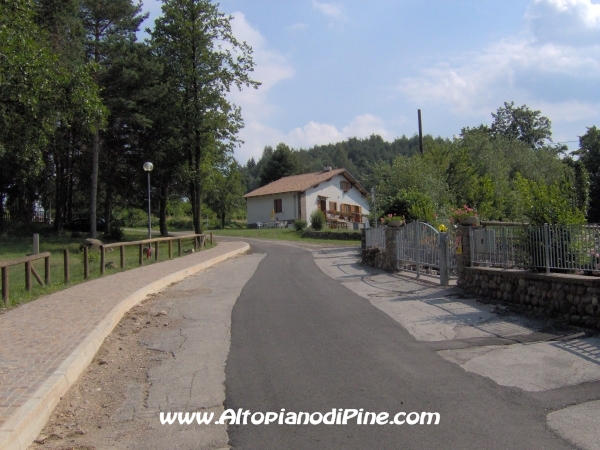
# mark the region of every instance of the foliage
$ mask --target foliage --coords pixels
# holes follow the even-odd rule
[[[123,239],[124,234],[123,229],[119,224],[113,224],[113,226],[108,230],[110,231],[104,233],[104,237],[114,241],[117,242],[122,241]]]
[[[570,188],[568,180],[564,180],[560,183],[547,184],[525,179],[518,173],[515,179],[515,185],[519,193],[525,217],[527,217],[532,225],[555,224],[580,224],[585,223],[585,215],[584,211],[573,204],[569,197],[564,194]]]
[[[220,171],[213,171],[207,197],[207,203],[213,211],[215,211],[221,220],[221,228],[225,228],[225,224],[226,218],[236,210],[242,207],[244,201],[242,197],[244,192],[243,179],[236,162],[232,162]]]
[[[495,136],[502,136],[510,139],[519,140],[534,148],[543,146],[546,140],[551,141],[551,121],[546,117],[541,115],[541,111],[531,111],[527,105],[519,107],[514,107],[514,102],[509,103],[505,102],[503,107],[498,108],[497,112],[492,114],[494,120],[490,129],[491,134]]]
[[[579,144],[580,148],[575,153],[585,168],[589,175],[589,201],[588,218],[590,222],[595,223],[600,222],[600,130],[595,125],[588,128],[585,134],[579,138]],[[585,187],[580,190],[584,191]]]
[[[163,15],[157,19],[151,37],[155,52],[165,69],[164,82],[168,88],[173,115],[178,121],[177,148],[185,150],[185,173],[188,184],[195,233],[201,233],[201,204],[206,186],[202,183],[216,166],[224,164],[238,140],[237,134],[243,125],[240,110],[227,99],[227,94],[234,85],[240,90],[243,86],[258,88],[259,83],[251,79],[249,75],[254,66],[251,47],[244,42],[239,42],[234,36],[231,29],[230,18],[218,11],[218,6],[207,0],[165,0],[162,7]]]
[[[330,165],[334,168],[344,168],[354,175],[361,184],[369,190],[372,186],[372,179],[373,165],[380,161],[391,163],[398,155],[411,156],[419,152],[419,144],[417,135],[411,137],[401,136],[390,142],[384,141],[380,135],[372,135],[367,138],[353,138],[333,144],[317,145],[307,149],[290,149],[297,160],[299,167],[295,173],[305,173],[321,171],[324,166]],[[260,176],[263,169],[272,156],[274,151],[272,147],[266,146],[260,159],[256,161],[252,157],[241,170],[246,182],[246,193],[260,187]],[[433,142],[442,142],[444,139],[426,136],[425,140]]]
[[[402,214],[402,216],[398,216],[390,213],[383,217],[381,219],[383,223],[388,224],[391,222],[405,222],[405,218]]]
[[[387,223],[386,217],[399,217],[403,218],[398,220],[414,221],[416,220],[428,222],[433,222],[436,216],[435,208],[433,203],[428,195],[416,190],[399,190],[397,195],[384,207],[384,215],[383,219]]]
[[[517,175],[540,186],[554,186],[554,195],[563,198],[576,209],[584,212],[587,201],[587,172],[581,164],[570,158],[561,158],[557,150],[547,147],[532,147],[525,142],[511,137],[491,134],[488,127],[483,126],[472,129],[463,129],[462,134],[452,140],[443,141],[425,140],[425,155],[416,154],[411,157],[400,156],[390,164],[379,162],[373,167],[373,183],[376,187],[376,205],[371,205],[381,214],[405,215],[408,220],[423,220],[433,224],[446,222],[457,205],[471,205],[482,218],[489,220],[506,220],[527,221],[536,219],[530,216],[537,213],[523,200],[523,184],[516,183]]]
[[[321,230],[325,225],[326,221],[326,219],[325,215],[322,211],[318,210],[315,210],[311,213],[310,218],[311,228],[317,231]]]
[[[307,222],[304,220],[299,219],[294,221],[294,227],[296,231],[301,231],[305,230],[307,226]]]
[[[299,163],[295,153],[286,145],[280,142],[260,172],[260,185],[263,186],[284,177],[299,173]]]
[[[72,134],[75,129],[83,133],[89,130],[91,123],[101,123],[105,113],[98,94],[99,90],[91,76],[93,67],[83,64],[71,47],[77,47],[77,40],[69,36],[79,28],[70,22],[74,17],[57,18],[48,0],[0,2],[0,232],[3,227],[2,212],[5,197],[13,218],[22,221],[30,220],[35,200],[41,200],[43,204],[48,205],[53,186],[48,183],[54,173],[54,165],[60,163],[62,152],[60,131],[70,128]],[[78,141],[71,136],[70,145]],[[65,1],[57,10],[70,2]]]

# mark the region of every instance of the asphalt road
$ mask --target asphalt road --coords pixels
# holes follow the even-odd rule
[[[416,341],[400,324],[337,281],[325,275],[316,265],[310,252],[296,247],[275,244],[252,243],[252,252],[267,254],[243,289],[232,311],[231,344],[226,367],[226,408],[249,410],[255,412],[329,412],[334,408],[363,409],[370,412],[388,412],[392,416],[399,412],[439,412],[439,425],[357,425],[353,420],[347,425],[229,425],[228,432],[231,446],[236,449],[508,449],[564,449],[573,447],[553,433],[546,425],[546,410],[543,404],[519,389],[501,386],[487,378],[468,372],[442,358],[426,343]]]

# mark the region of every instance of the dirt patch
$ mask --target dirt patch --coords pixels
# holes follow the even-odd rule
[[[149,349],[142,344],[156,334],[180,325],[181,319],[172,320],[166,310],[160,310],[159,302],[164,298],[159,294],[151,296],[125,314],[121,321],[106,339],[91,363],[82,374],[79,379],[63,397],[51,416],[48,422],[30,449],[78,450],[89,450],[107,447],[101,444],[108,438],[118,440],[119,427],[115,427],[115,423],[121,422],[129,413],[126,400],[133,395],[143,396],[144,404],[150,385],[147,375],[149,369],[160,364],[164,359],[173,358],[171,354]]]

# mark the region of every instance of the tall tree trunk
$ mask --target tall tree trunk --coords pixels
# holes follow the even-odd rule
[[[90,238],[97,238],[97,232],[96,228],[97,222],[97,204],[98,182],[99,156],[100,137],[99,134],[99,124],[97,124],[93,139],[92,154],[92,165],[91,184],[90,207]]]
[[[166,184],[162,184],[160,188],[159,203],[159,224],[161,236],[168,236],[168,232],[166,218],[167,207],[168,191],[168,187]]]
[[[62,228],[64,205],[64,199],[62,198],[63,190],[62,186],[64,182],[62,170],[63,170],[59,157],[57,157],[56,161],[55,198],[55,212],[54,231],[60,232]]]
[[[100,132],[100,124],[96,122],[94,137],[93,135],[92,156],[91,192],[90,199],[90,232],[91,238],[97,238],[97,205],[98,183],[99,162]],[[100,60],[99,46],[101,34],[99,23],[95,22],[95,31],[94,60],[96,64],[99,64]],[[98,84],[97,74],[95,80]]]
[[[75,147],[75,138],[73,135],[73,144],[71,148],[67,153],[66,170],[66,177],[67,175],[66,185],[64,186],[66,197],[66,213],[65,211],[66,220],[69,222],[73,220],[73,195],[74,187],[73,164],[73,150]]]
[[[4,196],[5,196],[3,192],[0,192],[0,233],[3,233],[5,230],[4,209]]]
[[[106,185],[105,195],[104,210],[105,229],[105,233],[109,233],[112,229],[113,226],[112,221],[113,192],[112,184],[109,181]]]

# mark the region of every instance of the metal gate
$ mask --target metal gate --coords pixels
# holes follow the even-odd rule
[[[407,224],[396,231],[396,265],[398,270],[414,272],[418,278],[423,274],[440,278],[440,284],[448,285],[450,277],[456,277],[456,257],[453,233],[441,233],[429,224],[422,222],[417,221]]]

